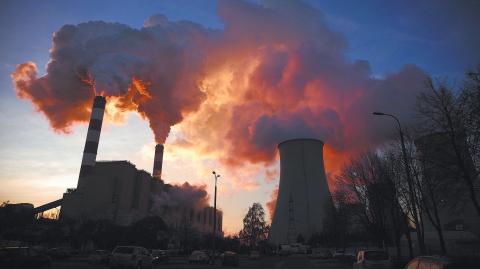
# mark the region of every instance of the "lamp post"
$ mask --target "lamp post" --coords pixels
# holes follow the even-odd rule
[[[216,232],[216,206],[217,188],[217,179],[221,176],[214,171],[212,171],[215,181],[214,199],[213,224],[213,241],[212,245],[213,250],[212,257],[213,264],[214,264],[215,254],[215,250]]]
[[[393,118],[397,122],[399,134],[400,136],[403,160],[406,172],[406,176],[409,189],[409,193],[410,199],[412,203],[412,211],[416,227],[416,232],[420,247],[420,251],[423,252],[424,246],[423,248],[422,240],[420,240],[418,226],[419,225],[418,220],[418,215],[416,206],[416,202],[413,185],[413,181],[411,175],[411,170],[407,155],[402,128],[399,119],[394,115],[381,112],[374,112],[371,114],[378,116],[387,116]]]

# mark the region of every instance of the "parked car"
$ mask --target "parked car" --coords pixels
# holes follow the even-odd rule
[[[136,246],[117,246],[113,251],[110,258],[109,264],[110,268],[143,268],[141,269],[148,268],[152,268],[152,257],[148,251],[148,250],[142,247]]]
[[[249,258],[255,260],[260,258],[260,252],[255,250],[252,250],[250,253]]]
[[[480,266],[480,258],[453,258],[438,256],[419,256],[410,261],[404,268],[407,269],[419,269],[423,268],[434,269],[478,269]]]
[[[372,268],[379,269],[393,269],[393,263],[388,253],[382,250],[362,250],[357,253],[356,260],[353,265],[353,269],[368,269]]]
[[[71,256],[70,250],[66,248],[59,247],[57,248],[52,248],[47,251],[47,255],[51,257],[53,259],[65,259]]]
[[[42,268],[51,268],[51,258],[32,249],[27,247],[2,247],[0,250],[0,268],[15,268],[19,269]]]
[[[332,258],[332,256],[331,252],[327,249],[315,248],[317,249],[312,249],[312,253],[307,256],[312,259],[328,259]]]
[[[209,257],[205,251],[204,251],[197,250],[192,252],[188,259],[189,263],[200,263],[207,264],[209,261]]]
[[[290,245],[288,244],[280,244],[278,247],[278,252],[277,250],[278,255],[282,256],[286,256],[292,254],[292,249]]]
[[[110,254],[111,253],[105,250],[96,250],[89,256],[88,261],[91,264],[108,264],[109,262]]]
[[[239,258],[237,253],[230,251],[225,251],[223,254],[223,256],[222,265],[226,265],[237,266],[239,265]]]
[[[345,254],[346,253],[342,250],[335,250],[333,254],[333,258],[336,259],[343,259]]]
[[[155,264],[159,264],[157,263],[169,261],[170,257],[170,256],[167,250],[152,250],[152,255],[154,265]]]

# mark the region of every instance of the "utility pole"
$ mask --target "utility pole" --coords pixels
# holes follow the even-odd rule
[[[213,218],[213,231],[212,254],[212,264],[214,264],[215,260],[215,250],[216,232],[216,208],[217,190],[217,180],[220,176],[218,173],[217,175],[215,171],[212,171],[215,181],[214,199]]]

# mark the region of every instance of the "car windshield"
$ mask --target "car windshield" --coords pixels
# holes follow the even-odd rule
[[[371,260],[375,261],[382,260],[388,260],[389,258],[388,254],[386,252],[380,251],[369,251],[365,252],[364,256],[366,260]]]
[[[116,253],[125,254],[129,254],[133,253],[134,249],[133,247],[117,247],[114,252]]]

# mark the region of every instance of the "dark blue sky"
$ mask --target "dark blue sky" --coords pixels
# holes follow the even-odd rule
[[[348,56],[352,59],[364,59],[370,61],[374,73],[378,75],[398,70],[403,64],[410,63],[417,64],[431,74],[436,75],[461,74],[463,70],[480,62],[480,15],[480,1],[475,0],[447,1],[424,0],[420,1],[393,1],[371,0],[364,1],[346,0],[335,1],[307,0],[310,4],[323,12],[330,26],[344,35],[349,43]],[[222,25],[216,14],[216,1],[202,0],[177,0],[173,1],[151,0],[129,1],[29,1],[6,0],[0,3],[0,69],[2,91],[5,90],[5,82],[9,82],[8,75],[13,69],[15,64],[31,60],[42,66],[47,62],[52,33],[65,24],[75,24],[91,20],[102,20],[110,22],[118,22],[139,28],[148,16],[158,13],[166,15],[170,20],[190,20],[212,28],[221,28]]]

